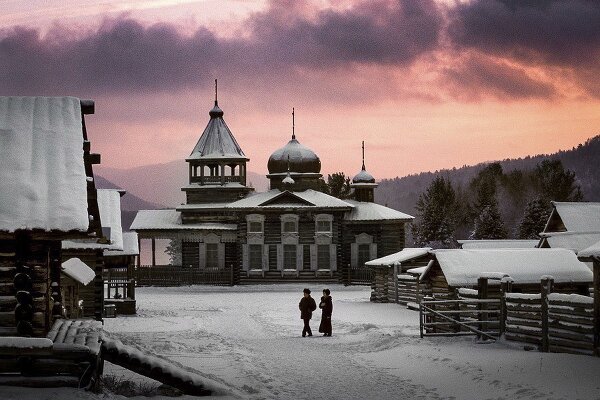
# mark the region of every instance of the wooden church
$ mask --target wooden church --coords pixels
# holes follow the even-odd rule
[[[375,178],[366,171],[364,163],[364,150],[362,170],[352,179],[353,199],[339,199],[323,192],[324,183],[321,173],[321,161],[315,152],[300,143],[293,129],[290,142],[273,152],[268,161],[270,190],[258,194],[247,184],[246,173],[249,160],[225,122],[224,113],[215,97],[214,107],[209,112],[209,122],[186,162],[189,166],[189,184],[181,189],[186,193],[186,203],[172,210],[140,210],[131,227],[143,239],[169,239],[181,241],[181,267],[193,269],[234,269],[234,283],[269,281],[304,281],[319,280],[349,282],[351,270],[363,267],[366,261],[402,250],[405,239],[405,226],[414,217],[374,203]]]

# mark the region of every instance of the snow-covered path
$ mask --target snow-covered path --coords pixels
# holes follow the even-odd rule
[[[470,338],[418,339],[418,314],[398,305],[369,303],[369,288],[330,286],[334,301],[333,338],[316,336],[321,313],[316,312],[312,322],[314,337],[301,338],[302,323],[297,306],[302,294],[302,285],[262,285],[257,286],[227,287],[140,288],[137,292],[138,316],[105,320],[105,329],[125,343],[165,358],[229,386],[238,396],[256,399],[367,399],[464,398],[475,399],[550,398],[555,399],[600,398],[600,360],[596,358],[561,354],[545,354],[524,351],[520,348],[506,344],[477,344]],[[118,374],[129,373],[109,365],[104,372]],[[322,287],[311,287],[317,300]]]

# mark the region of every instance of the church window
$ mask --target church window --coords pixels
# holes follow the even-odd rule
[[[252,269],[261,269],[262,267],[262,245],[252,244],[250,245],[249,246],[249,267]]]
[[[283,226],[283,232],[286,233],[294,233],[298,231],[297,229],[297,225],[296,221],[284,221]]]
[[[318,245],[317,248],[317,263],[318,269],[329,269],[331,264],[330,259],[330,245]]]
[[[216,243],[207,243],[206,246],[206,267],[209,268],[218,268],[219,266],[218,248],[218,244]]]
[[[248,223],[248,229],[249,233],[261,233],[263,232],[263,228],[262,223],[263,222],[253,221]]]
[[[297,246],[295,245],[283,245],[284,255],[283,253],[284,257],[283,261],[284,263],[283,267],[286,269],[296,269],[296,256]]]

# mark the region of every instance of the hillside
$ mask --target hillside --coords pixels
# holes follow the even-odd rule
[[[600,201],[600,148],[600,136],[596,136],[585,143],[566,151],[562,151],[552,154],[542,154],[529,157],[514,159],[507,159],[500,161],[505,173],[518,169],[523,170],[531,170],[545,158],[560,159],[566,169],[572,170],[576,175],[583,192],[585,201]],[[387,205],[392,208],[415,215],[415,205],[418,197],[438,174],[442,174],[448,177],[455,185],[466,186],[470,181],[487,163],[481,163],[476,165],[410,175],[402,178],[386,179],[380,182],[375,194],[376,202]]]

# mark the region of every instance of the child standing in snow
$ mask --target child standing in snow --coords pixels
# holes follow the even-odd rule
[[[314,299],[310,295],[311,291],[306,287],[303,291],[303,297],[299,304],[299,308],[301,312],[301,318],[304,322],[304,327],[302,333],[302,337],[305,337],[307,333],[309,337],[313,335],[309,324],[312,317],[312,313],[316,308],[316,303]]]
[[[322,314],[319,332],[325,334],[322,336],[331,336],[332,332],[331,318],[333,309],[332,299],[330,295],[330,289],[324,289],[319,306],[322,310]]]

